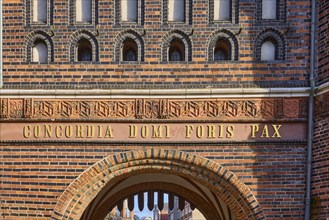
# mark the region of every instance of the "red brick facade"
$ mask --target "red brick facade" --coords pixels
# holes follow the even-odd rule
[[[178,176],[210,191],[213,197],[223,201],[236,219],[304,219],[307,160],[307,141],[306,128],[308,123],[309,91],[311,2],[306,0],[294,1],[277,0],[277,18],[272,20],[262,20],[262,0],[246,1],[232,0],[230,20],[226,21],[213,21],[213,0],[186,0],[185,21],[180,23],[169,22],[166,1],[138,1],[138,18],[136,22],[120,22],[120,1],[92,0],[92,23],[79,23],[75,21],[75,0],[48,0],[47,23],[33,23],[31,16],[31,0],[3,0],[3,86],[0,90],[0,135],[1,183],[0,188],[2,219],[73,219],[102,219],[118,201],[132,194],[150,189],[167,190],[179,194],[195,205],[210,220],[217,220],[223,217],[216,212],[212,212],[220,202],[211,202],[184,186],[159,180],[125,188],[108,198],[104,195],[109,194],[122,181],[146,173]],[[329,217],[328,136],[328,114],[329,92],[320,93],[328,90],[324,83],[328,82],[327,53],[327,10],[329,3],[319,0],[318,11],[319,32],[317,84],[315,103],[312,185],[312,218],[321,220]],[[141,141],[100,139],[89,139],[78,131],[74,140],[68,138],[73,133],[60,125],[93,124],[112,123],[114,131],[117,124],[142,123],[149,125],[192,124],[201,126],[209,124],[233,124],[222,134],[216,134],[219,139],[209,141],[200,137],[211,139],[213,130],[196,130],[196,140],[177,139],[164,141],[145,138]],[[173,37],[183,41],[185,62],[169,62],[169,46]],[[81,38],[89,40],[92,48],[92,62],[77,62],[76,47]],[[47,64],[32,63],[32,49],[36,40],[44,41],[48,49]],[[218,39],[226,39],[230,46],[230,59],[223,61],[214,61],[214,51]],[[134,40],[137,46],[137,61],[122,61],[123,42],[128,38]],[[261,45],[268,39],[276,43],[276,61],[261,61]],[[243,135],[232,128],[242,124],[251,134],[239,139]],[[56,128],[47,127],[41,135],[35,126],[42,124],[49,125],[61,124]],[[292,130],[297,124],[304,128],[299,136]],[[30,126],[25,130],[16,131],[22,124]],[[190,133],[174,130],[187,138]],[[45,139],[52,131],[52,139]]]
[[[314,132],[313,147],[313,157],[312,196],[312,213],[313,219],[326,219],[329,215],[329,180],[328,171],[329,167],[328,163],[329,153],[329,138],[328,134],[329,128],[328,124],[329,120],[328,113],[329,93],[327,92],[317,97],[316,100]]]
[[[319,17],[318,24],[318,46],[317,50],[318,62],[316,81],[320,89],[319,90],[320,95],[316,96],[315,102],[313,148],[312,182],[312,219],[326,219],[329,215],[329,186],[328,171],[329,167],[328,163],[329,157],[329,138],[328,134],[329,126],[328,124],[329,120],[328,114],[329,92],[326,90],[322,91],[321,87],[325,86],[329,79],[328,52],[329,47],[328,40],[329,29],[328,26],[328,15],[329,1],[319,1],[318,6]]]
[[[280,15],[276,20],[261,20],[261,1],[254,1],[242,2],[235,0],[235,16],[239,19],[234,19],[230,22],[210,22],[207,2],[194,0],[191,15],[191,23],[182,23],[174,24],[166,22],[163,17],[161,1],[157,2],[144,1],[144,23],[121,23],[115,19],[115,12],[121,9],[115,7],[115,1],[93,0],[98,7],[98,17],[89,25],[76,24],[71,13],[74,8],[74,0],[51,1],[54,9],[47,12],[51,18],[47,24],[34,24],[30,22],[29,0],[22,0],[16,1],[4,0],[3,15],[5,23],[3,35],[4,88],[137,88],[196,88],[211,87],[215,88],[250,87],[302,87],[308,85],[309,55],[310,1],[280,1],[278,11]],[[189,56],[187,61],[176,63],[168,63],[166,43],[174,35],[179,36],[188,42],[185,49]],[[215,62],[210,59],[213,49],[210,42],[218,36],[224,36],[231,40],[232,54],[232,61],[225,61]],[[120,60],[120,44],[128,35],[140,40],[139,49],[141,56],[138,62],[124,62]],[[75,61],[74,47],[76,42],[83,36],[91,40],[95,57],[93,62],[87,62],[79,63]],[[49,64],[39,65],[31,62],[31,48],[36,38],[43,38],[49,45]],[[260,61],[260,46],[264,37],[278,41],[279,47],[277,51],[278,60],[274,62],[269,62]]]

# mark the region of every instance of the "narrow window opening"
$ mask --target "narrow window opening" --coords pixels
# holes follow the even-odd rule
[[[137,21],[137,0],[122,0],[121,3],[121,17],[122,21]]]
[[[77,49],[78,55],[78,61],[92,61],[92,47],[91,43],[88,40],[84,39],[80,39],[78,43],[78,51]]]
[[[261,49],[261,60],[270,61],[272,61],[276,59],[276,48],[275,44],[270,41],[266,41],[262,44]]]
[[[214,61],[226,60],[230,60],[231,59],[231,55],[230,50],[231,52],[231,46],[229,42],[225,39],[219,39],[216,43],[216,45],[214,49]]]
[[[168,21],[180,21],[184,22],[185,20],[185,0],[168,0]]]
[[[122,60],[125,61],[137,61],[138,56],[137,55],[138,48],[137,44],[133,39],[129,38],[128,38],[123,42],[122,55],[123,55]]]
[[[217,21],[225,21],[230,20],[231,16],[231,0],[214,0],[214,20]]]
[[[169,61],[184,61],[185,59],[185,48],[183,43],[180,39],[176,38],[175,38],[170,42],[169,53]]]
[[[47,21],[47,0],[33,0],[33,22],[39,22],[46,23]]]
[[[76,21],[79,22],[89,22],[89,24],[92,20],[92,5],[91,0],[76,0]]]
[[[277,15],[277,1],[275,0],[262,0],[262,19],[276,19]]]
[[[32,61],[34,62],[43,63],[47,63],[48,61],[48,51],[46,43],[42,40],[36,40],[32,49]]]

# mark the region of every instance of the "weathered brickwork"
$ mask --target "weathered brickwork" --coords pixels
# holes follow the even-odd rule
[[[309,86],[310,56],[311,0],[277,0],[276,19],[262,20],[262,0],[231,0],[231,11],[228,21],[214,21],[214,0],[185,0],[184,22],[169,22],[168,1],[137,0],[137,21],[121,21],[121,0],[91,0],[91,23],[76,22],[75,0],[48,0],[46,23],[35,23],[32,19],[33,8],[30,0],[3,0],[3,78],[5,94],[0,97],[0,134],[10,133],[6,127],[25,123],[31,127],[38,124],[83,124],[119,123],[172,124],[240,123],[269,124],[302,125],[306,132],[309,103],[308,90],[300,93],[292,91]],[[20,129],[22,138],[17,140],[13,134],[7,140],[0,140],[1,201],[0,210],[3,219],[79,219],[92,203],[94,196],[100,195],[101,190],[123,178],[144,173],[167,173],[195,180],[225,202],[237,219],[297,219],[304,219],[307,159],[307,139],[294,139],[294,130],[290,139],[256,139],[248,138],[241,140],[228,139],[215,141],[193,140],[186,142],[182,140],[167,141],[117,139],[113,141],[97,139],[65,139],[64,133],[54,135],[49,139],[42,139],[39,134],[28,133],[27,138]],[[329,146],[329,92],[315,97],[312,185],[312,219],[323,220],[329,217],[329,176],[328,172]],[[317,86],[329,81],[328,64],[328,0],[318,0],[318,15]],[[214,98],[210,93],[208,98],[197,89],[191,94],[165,95],[163,88],[201,88],[250,88],[271,88],[283,87],[287,90],[258,93],[242,94],[235,93]],[[33,63],[33,47],[37,39],[42,40],[48,48],[47,64]],[[78,61],[77,45],[82,38],[91,43],[92,61]],[[170,61],[169,47],[173,38],[182,41],[184,61]],[[227,49],[231,59],[216,62],[214,51],[219,39],[225,39],[231,46]],[[275,61],[261,61],[261,45],[268,40],[276,43]],[[136,43],[137,61],[123,61],[123,43],[130,38]],[[110,93],[84,95],[66,89],[86,90],[91,89],[107,89]],[[44,92],[28,95],[23,93],[7,94],[10,89],[39,89]],[[197,196],[187,195],[196,206],[208,210],[204,202],[197,202]],[[47,89],[65,89],[63,95],[49,95]],[[150,94],[145,95],[129,93],[144,88],[150,88]],[[217,220],[218,215],[211,213],[208,220]],[[102,217],[106,206],[97,213]],[[137,90],[114,90],[118,88]],[[163,187],[170,189],[170,184]]]
[[[189,13],[185,12],[186,16],[191,16],[191,20],[184,23],[171,23],[164,20],[167,15],[163,11],[161,1],[145,1],[143,11],[138,13],[138,22],[118,22],[115,15],[121,9],[115,7],[115,1],[92,1],[93,15],[91,24],[75,24],[74,19],[74,5],[72,0],[49,1],[53,5],[52,10],[48,9],[49,18],[47,24],[31,24],[28,9],[25,10],[28,0],[14,2],[5,0],[3,5],[4,29],[4,51],[3,55],[4,63],[4,88],[11,88],[33,87],[38,88],[67,88],[76,86],[80,88],[91,87],[99,88],[132,87],[136,88],[189,87],[279,87],[308,86],[310,11],[310,1],[278,1],[278,19],[270,21],[263,21],[260,16],[261,1],[234,1],[231,21],[221,22],[213,22],[210,18],[213,12],[208,12],[210,2],[202,0],[195,0],[187,9]],[[234,45],[233,60],[214,62],[209,54],[214,49],[210,46],[212,41],[222,35],[232,38]],[[46,38],[50,45],[49,58],[49,63],[40,65],[30,62],[31,37],[37,33]],[[138,62],[123,62],[118,59],[120,51],[120,42],[125,33],[135,33],[135,37],[140,43]],[[187,61],[175,63],[168,62],[166,57],[167,51],[167,41],[172,34],[178,35],[187,42],[186,51]],[[93,61],[77,63],[73,49],[81,34],[87,34],[93,46]],[[260,40],[269,36],[279,41],[277,60],[272,62],[259,61]]]
[[[27,218],[35,218],[46,219],[51,217],[54,208],[59,198],[66,188],[83,172],[95,163],[112,154],[133,150],[140,150],[142,146],[138,146],[80,145],[60,145],[56,144],[44,145],[11,145],[2,146],[3,162],[2,167],[5,171],[2,184],[3,215],[8,219]],[[236,175],[252,191],[260,205],[265,216],[269,219],[280,219],[284,218],[303,219],[305,178],[304,179],[306,148],[304,143],[274,145],[265,143],[255,145],[225,145],[211,146],[207,145],[189,146],[165,146],[166,150],[177,150],[205,157],[221,165]],[[155,149],[161,149],[161,146],[149,146]]]
[[[312,219],[327,219],[329,215],[329,176],[328,172],[329,168],[329,113],[329,94],[327,90],[325,92],[315,97],[314,118],[313,147],[312,183]],[[322,86],[329,81],[329,66],[328,62],[329,58],[328,52],[329,46],[329,31],[328,16],[329,2],[324,0],[318,0],[318,19],[317,28],[318,38],[316,52],[318,65],[317,68],[316,83],[318,86]]]
[[[318,36],[318,46],[317,50],[318,54],[318,71],[317,84],[319,85],[321,84],[329,81],[329,65],[328,61],[329,57],[328,51],[329,47],[329,29],[328,18],[329,2],[324,0],[320,0],[318,6],[319,13],[318,16],[318,32],[317,30]]]
[[[329,93],[325,93],[317,97],[316,100],[314,129],[313,148],[312,186],[312,215],[313,219],[326,219],[329,215],[329,175],[328,171],[329,167],[328,159],[329,161],[329,116],[328,112],[329,106]]]

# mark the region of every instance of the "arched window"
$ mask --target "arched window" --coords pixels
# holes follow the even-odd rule
[[[222,38],[217,40],[214,50],[214,61],[226,60],[230,60],[231,58],[231,46],[228,40]]]
[[[33,22],[39,22],[46,23],[47,21],[47,0],[33,0]]]
[[[185,0],[168,0],[168,21],[185,21]]]
[[[129,38],[127,38],[127,39],[123,41],[122,54],[122,60],[125,61],[137,61],[138,59],[138,48],[137,44],[133,39]]]
[[[270,41],[266,41],[262,44],[261,49],[261,60],[265,60],[269,61],[277,59],[275,58],[276,52],[276,48],[275,44]]]
[[[185,47],[183,42],[179,39],[175,37],[171,40],[169,48],[169,61],[185,61]]]
[[[214,20],[217,21],[221,21],[230,20],[231,12],[231,0],[214,0]]]
[[[32,48],[32,61],[34,62],[43,63],[47,63],[48,61],[48,51],[46,43],[42,40],[37,40],[34,42],[34,46]]]
[[[122,0],[121,3],[121,20],[124,21],[137,21],[137,0]]]
[[[276,19],[277,15],[277,1],[275,0],[262,0],[262,19]]]
[[[76,21],[79,22],[91,22],[92,20],[92,4],[91,0],[76,0]]]
[[[79,40],[77,44],[77,55],[78,61],[92,61],[92,46],[90,42],[86,39],[83,38]]]

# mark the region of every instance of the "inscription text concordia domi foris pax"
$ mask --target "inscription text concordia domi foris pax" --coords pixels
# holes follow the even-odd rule
[[[220,138],[226,138],[230,139],[234,138],[235,125],[230,124],[206,125],[197,125],[187,124],[177,128],[177,126],[173,126],[174,131],[169,124],[163,125],[144,125],[128,124],[128,138],[169,138],[177,132],[182,133],[184,138],[188,138],[195,137],[199,139],[205,138],[209,139]],[[115,133],[120,132],[125,132],[120,129],[115,132],[113,125],[54,125],[44,124],[46,125],[33,125],[35,126],[25,125],[23,129],[23,134],[24,138],[63,138],[61,137],[70,138],[114,138]],[[256,138],[256,135],[263,138],[281,138],[280,129],[283,126],[278,124],[263,125],[260,130],[260,125],[252,124],[251,123],[249,133],[251,134],[251,138]]]
[[[29,123],[11,123],[6,126],[7,129],[1,131],[0,136],[3,141],[10,140],[24,141],[29,140],[50,141],[62,140],[73,141],[83,141],[87,140],[100,141],[151,141],[158,142],[181,141],[185,142],[198,141],[232,141],[255,140],[284,140],[297,139],[301,140],[305,139],[306,127],[304,123],[282,123],[278,124],[258,123],[120,123],[117,122],[113,123]]]

